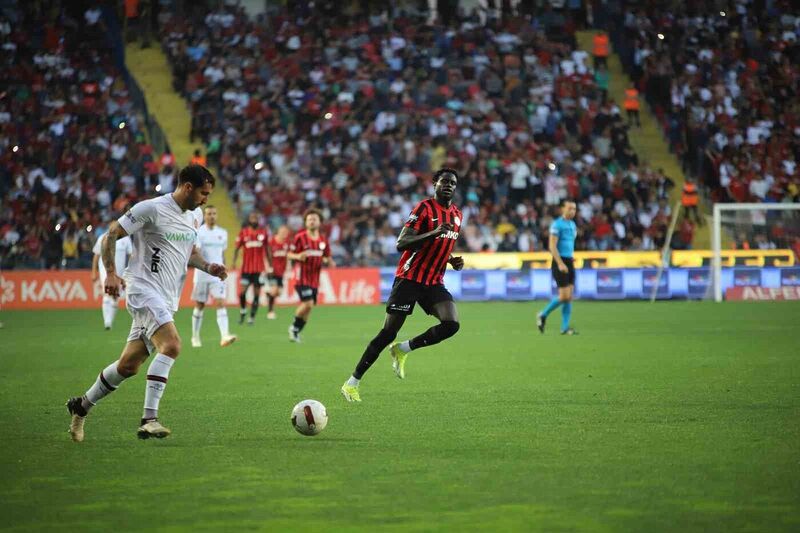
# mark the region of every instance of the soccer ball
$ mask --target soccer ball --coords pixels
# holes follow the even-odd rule
[[[303,435],[310,436],[314,436],[320,433],[326,427],[328,420],[327,412],[325,406],[321,403],[312,399],[308,399],[302,401],[295,405],[292,411],[291,421],[294,428]]]

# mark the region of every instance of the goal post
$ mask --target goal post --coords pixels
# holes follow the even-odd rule
[[[717,203],[713,205],[712,226],[712,282],[714,299],[717,303],[723,301],[722,258],[722,249],[732,247],[725,243],[733,243],[733,247],[742,246],[739,241],[743,239],[754,249],[791,248],[794,240],[800,238],[800,203]]]

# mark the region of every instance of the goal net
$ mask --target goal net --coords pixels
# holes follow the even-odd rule
[[[760,203],[726,204],[716,203],[713,210],[712,245],[712,272],[711,287],[715,301],[723,301],[727,290],[739,287],[778,288],[795,280],[800,250],[800,203],[764,204]]]

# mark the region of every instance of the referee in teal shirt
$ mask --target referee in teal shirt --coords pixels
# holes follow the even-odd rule
[[[574,218],[576,214],[576,202],[569,200],[563,200],[561,208],[561,216],[553,221],[549,230],[549,250],[553,257],[551,268],[552,275],[558,287],[558,296],[553,298],[549,303],[537,316],[537,326],[540,332],[544,333],[546,321],[550,313],[560,306],[562,307],[562,314],[561,335],[577,335],[576,331],[569,326],[572,308],[572,300],[575,282],[574,254],[575,242],[577,235],[577,228]]]

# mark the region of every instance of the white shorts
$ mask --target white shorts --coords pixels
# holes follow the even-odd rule
[[[225,281],[218,279],[206,281],[195,281],[191,297],[194,302],[206,303],[208,301],[209,295],[218,301],[224,301],[226,297],[226,292]]]
[[[128,342],[142,340],[151,354],[156,351],[151,339],[155,332],[162,326],[173,321],[173,312],[160,295],[151,294],[129,294],[127,300],[127,308],[133,319],[132,325],[128,338]]]

